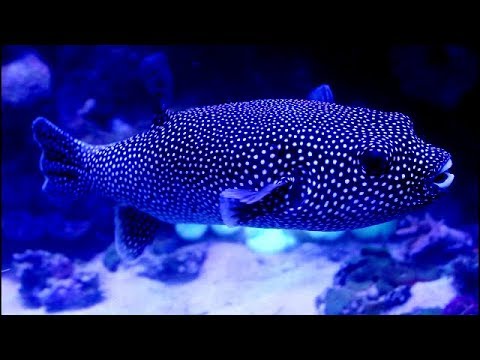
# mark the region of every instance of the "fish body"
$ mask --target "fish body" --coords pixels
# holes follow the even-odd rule
[[[452,163],[450,154],[419,139],[414,132],[412,122],[407,116],[397,112],[386,112],[319,101],[273,99],[209,106],[174,112],[166,110],[148,131],[116,143],[98,146],[89,145],[71,137],[45,119],[39,118],[33,124],[35,138],[43,150],[41,165],[46,178],[44,189],[49,192],[79,197],[86,192],[93,191],[118,203],[120,208],[117,217],[129,218],[144,217],[154,225],[154,219],[171,223],[188,223],[242,225],[254,227],[333,231],[357,228],[385,222],[433,201],[454,179],[448,171]],[[117,233],[125,226],[120,223]]]

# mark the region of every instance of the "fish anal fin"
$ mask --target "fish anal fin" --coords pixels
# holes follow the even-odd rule
[[[122,259],[128,262],[136,260],[144,251],[147,246],[152,243],[157,233],[160,229],[162,222],[148,214],[130,206],[120,206],[115,209],[115,243],[117,251]]]

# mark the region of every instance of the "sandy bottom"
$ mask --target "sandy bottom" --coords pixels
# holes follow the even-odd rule
[[[87,264],[86,269],[99,271],[106,300],[88,308],[61,312],[55,314],[85,315],[90,314],[266,314],[316,314],[315,298],[326,290],[332,283],[334,274],[339,270],[341,264],[330,261],[321,255],[320,247],[313,244],[304,244],[290,253],[271,255],[261,255],[253,253],[243,245],[228,243],[214,243],[209,246],[208,257],[198,278],[185,284],[169,285],[137,275],[141,267],[120,268],[117,272],[111,273],[104,268],[99,257]],[[405,304],[391,310],[388,314],[400,314],[411,311],[416,307],[443,307],[456,295],[449,278],[443,278],[432,282],[415,284],[412,289],[412,298]],[[26,309],[21,304],[18,293],[19,283],[3,275],[1,303],[3,314],[47,314],[44,309]]]

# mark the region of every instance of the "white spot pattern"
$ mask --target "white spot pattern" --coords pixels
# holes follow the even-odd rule
[[[164,221],[175,223],[221,224],[219,197],[222,191],[228,189],[242,189],[257,191],[283,177],[294,177],[293,185],[277,199],[268,203],[269,212],[253,214],[248,226],[332,231],[365,226],[386,221],[404,213],[415,207],[429,203],[438,195],[438,188],[431,183],[433,178],[451,156],[445,151],[427,144],[415,136],[410,118],[400,113],[379,111],[307,100],[284,100],[278,99],[225,104],[191,109],[171,114],[171,118],[162,126],[154,126],[148,131],[117,143],[98,147],[87,153],[85,160],[91,181],[98,192],[123,204],[131,205]],[[373,149],[389,164],[381,174],[370,174],[361,157]]]

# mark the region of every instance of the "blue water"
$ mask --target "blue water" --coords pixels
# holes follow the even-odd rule
[[[448,150],[453,156],[455,180],[449,192],[429,207],[412,214],[422,219],[427,212],[435,219],[442,219],[450,228],[470,234],[472,240],[470,244],[434,245],[421,261],[444,271],[456,261],[466,263],[465,276],[471,276],[474,261],[478,261],[478,142],[470,125],[475,103],[474,95],[479,89],[478,58],[471,49],[459,46],[405,46],[374,48],[357,48],[349,53],[338,47],[329,49],[295,46],[174,46],[22,46],[2,47],[2,269],[13,269],[2,273],[23,284],[30,281],[30,289],[41,286],[43,280],[36,269],[22,277],[12,260],[13,255],[31,249],[63,254],[66,259],[87,261],[107,250],[113,241],[113,203],[92,196],[76,201],[51,198],[41,191],[43,178],[38,167],[40,152],[32,137],[31,125],[34,118],[44,116],[76,137],[94,144],[114,142],[145,130],[150,126],[154,113],[164,104],[175,110],[234,101],[242,101],[266,98],[308,98],[322,93],[321,84],[330,84],[335,102],[346,105],[360,105],[383,110],[405,112],[413,118],[416,132],[429,142]],[[397,221],[351,233],[314,233],[273,230],[235,229],[184,224],[169,225],[162,228],[164,243],[155,245],[158,253],[172,253],[187,245],[210,241],[238,242],[258,254],[274,254],[291,251],[305,242],[327,242],[341,253],[346,240],[360,243],[358,249],[370,240],[375,243],[388,242],[401,225]],[[167,275],[186,281],[194,281],[178,275],[178,258],[164,264],[167,271],[158,281],[163,281]],[[92,293],[90,297],[73,305],[80,307],[103,301]],[[463,289],[457,295],[472,298],[478,303],[477,289]],[[195,254],[184,255],[201,268],[204,258]],[[86,287],[96,288],[95,280],[88,279]],[[50,301],[57,302],[59,295],[53,294]],[[341,256],[340,262],[347,263],[349,257]]]

